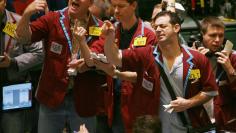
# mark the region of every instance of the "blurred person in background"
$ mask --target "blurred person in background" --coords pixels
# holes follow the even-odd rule
[[[6,4],[6,0],[0,0],[0,21],[1,30],[0,37],[1,41],[0,46],[0,56],[4,57],[0,62],[0,85],[1,93],[0,91],[1,97],[1,105],[2,105],[2,95],[2,90],[4,86],[15,85],[23,83],[31,82],[33,85],[33,92],[35,92],[37,84],[37,77],[38,75],[30,73],[33,67],[41,67],[43,61],[44,55],[43,51],[42,42],[36,42],[30,45],[25,44],[21,44],[14,38],[14,34],[15,28],[14,28],[19,21],[21,17],[15,13],[9,11],[5,8]],[[36,105],[37,104],[34,98],[32,98],[33,103],[33,107],[28,109],[2,110],[2,106],[1,107],[0,122],[0,133],[22,133],[29,132],[33,133],[35,126],[37,123],[37,113],[38,111]]]

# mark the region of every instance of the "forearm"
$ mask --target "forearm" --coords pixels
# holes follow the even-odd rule
[[[31,39],[32,32],[30,28],[30,19],[31,15],[29,14],[24,14],[20,20],[17,27],[16,32],[16,37],[19,42],[24,43],[30,43]]]
[[[81,58],[84,58],[86,64],[90,67],[94,66],[93,60],[91,58],[91,52],[86,42],[81,42],[80,44]]]
[[[203,92],[199,92],[198,94],[193,97],[187,100],[191,101],[190,102],[189,107],[190,108],[201,105],[205,103],[211,99],[212,98],[214,97],[210,96]]]
[[[118,48],[113,40],[114,40],[114,36],[112,39],[112,37],[108,37],[107,39],[106,37],[104,48],[105,55],[107,56],[108,62],[110,62],[110,63],[120,67],[122,66],[122,57],[121,53],[120,53]]]
[[[137,73],[136,72],[132,72],[128,71],[122,72],[116,71],[115,76],[120,79],[123,80],[129,81],[133,83],[136,83],[137,81]]]

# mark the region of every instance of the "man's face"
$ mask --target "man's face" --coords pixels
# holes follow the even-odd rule
[[[173,35],[176,35],[178,33],[180,26],[176,25],[172,25],[169,21],[170,21],[170,17],[166,15],[167,16],[162,16],[157,18],[152,26],[153,26],[154,30],[156,31],[156,35],[158,39],[158,43],[165,42],[171,39]]]
[[[92,0],[69,0],[68,4],[69,10],[68,9],[70,15],[71,14],[73,16],[82,15],[86,12],[88,11],[89,6],[93,5],[92,4]]]
[[[1,14],[4,10],[6,5],[6,0],[0,0],[0,12]]]
[[[133,15],[135,14],[136,5],[134,1],[132,4],[128,3],[128,1],[126,0],[111,0],[111,4],[114,9],[114,15],[118,21],[121,21],[119,22],[124,23],[128,21],[132,16]]]
[[[224,37],[224,28],[219,27],[215,27],[209,26],[205,34],[203,34],[203,43],[206,48],[210,49],[210,51],[214,52],[218,51],[221,47],[223,43]]]

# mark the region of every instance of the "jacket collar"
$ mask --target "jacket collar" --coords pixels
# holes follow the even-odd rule
[[[132,45],[131,44],[133,44],[135,38],[138,37],[142,36],[143,37],[145,36],[144,31],[145,26],[143,21],[141,19],[137,19],[138,26],[136,28],[132,39],[131,40],[130,44],[129,48],[130,47],[134,46]],[[114,25],[116,29],[116,37],[118,47],[120,43],[120,37],[121,35],[120,30],[121,32],[121,27],[122,27],[120,22],[115,22]]]
[[[193,56],[189,50],[186,46],[181,46],[181,50],[183,54],[183,79],[184,89],[185,91],[183,92],[187,92],[186,91],[188,85],[188,81],[190,74],[191,70],[192,70],[194,65],[193,60]],[[163,60],[161,54],[161,52],[158,46],[157,45],[154,49],[153,54],[155,58],[155,60],[161,67],[165,66],[163,64]]]

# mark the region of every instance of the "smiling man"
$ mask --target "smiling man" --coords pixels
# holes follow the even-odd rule
[[[17,36],[20,41],[34,42],[43,39],[45,42],[44,49],[45,47],[45,60],[43,69],[37,92],[36,97],[40,103],[39,122],[38,128],[39,133],[59,133],[63,130],[65,123],[68,123],[72,131],[78,131],[80,124],[85,124],[90,133],[95,133],[95,116],[97,112],[97,107],[99,100],[99,95],[104,88],[105,78],[103,75],[98,74],[94,71],[90,71],[90,68],[87,67],[82,59],[78,59],[79,56],[76,44],[74,42],[78,39],[73,36],[74,27],[83,27],[88,30],[91,27],[95,29],[102,25],[102,22],[90,14],[88,8],[93,4],[93,0],[69,0],[67,8],[57,11],[48,13],[30,24],[29,20],[31,15],[40,11],[45,10],[47,3],[43,0],[38,0],[31,3],[26,9],[21,20],[18,25],[17,30]],[[96,43],[102,43],[99,37],[90,33],[86,36],[85,45],[90,45]],[[76,74],[76,70],[82,73]],[[72,62],[78,65],[71,65]]]

